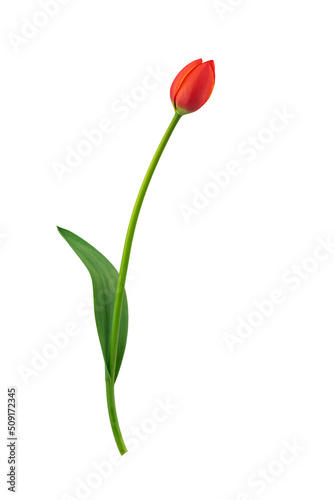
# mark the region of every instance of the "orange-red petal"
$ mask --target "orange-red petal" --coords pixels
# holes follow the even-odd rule
[[[192,62],[187,65],[178,73],[173,82],[170,89],[170,97],[173,104],[174,106],[175,104],[175,98],[176,94],[179,89],[181,84],[185,78],[193,69],[202,64],[202,59],[199,59]]]
[[[205,104],[209,98],[213,90],[215,81],[215,67],[213,61],[209,61],[202,64],[197,64],[184,76],[174,97],[174,104],[176,111],[180,114],[184,114],[193,112],[197,110]]]

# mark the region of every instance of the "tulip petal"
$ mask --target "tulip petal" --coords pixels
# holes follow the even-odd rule
[[[171,86],[170,93],[170,97],[172,102],[175,108],[175,98],[176,94],[179,89],[182,82],[189,73],[191,71],[196,67],[202,64],[202,59],[199,59],[192,62],[187,65],[178,73],[173,82]]]
[[[174,100],[177,112],[181,114],[191,113],[197,110],[205,104],[209,98],[213,90],[215,81],[215,69],[213,61],[208,61],[192,69],[185,77],[182,82],[182,84],[177,92]]]

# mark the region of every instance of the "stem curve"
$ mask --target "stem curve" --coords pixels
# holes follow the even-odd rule
[[[141,186],[134,205],[125,240],[119,274],[117,285],[112,324],[111,334],[109,364],[109,371],[111,378],[106,380],[107,386],[107,395],[109,415],[115,439],[120,453],[123,454],[127,451],[122,437],[118,421],[115,402],[114,391],[116,362],[119,332],[122,304],[132,244],[136,226],[144,198],[158,162],[181,116],[176,112],[162,139],[153,157]]]

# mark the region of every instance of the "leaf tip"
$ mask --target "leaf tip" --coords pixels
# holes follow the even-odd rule
[[[63,234],[67,231],[65,229],[58,226],[56,226],[57,229],[59,233],[63,236],[65,235]]]

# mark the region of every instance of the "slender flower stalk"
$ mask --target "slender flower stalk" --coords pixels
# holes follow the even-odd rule
[[[111,379],[106,380],[107,386],[107,397],[109,391],[108,406],[112,428],[120,453],[123,454],[127,451],[122,438],[119,426],[115,404],[114,393],[109,387],[114,385],[115,377],[116,357],[118,345],[119,330],[123,297],[132,244],[136,226],[146,192],[160,158],[170,137],[181,117],[176,111],[175,114],[154,155],[143,181],[134,206],[126,235],[117,285],[116,296],[114,308],[111,335],[109,369]]]
[[[127,451],[127,449],[122,436],[118,420],[116,409],[115,400],[114,383],[110,377],[106,377],[106,388],[107,402],[109,417],[115,441],[117,445],[119,451],[121,455],[125,454]]]

